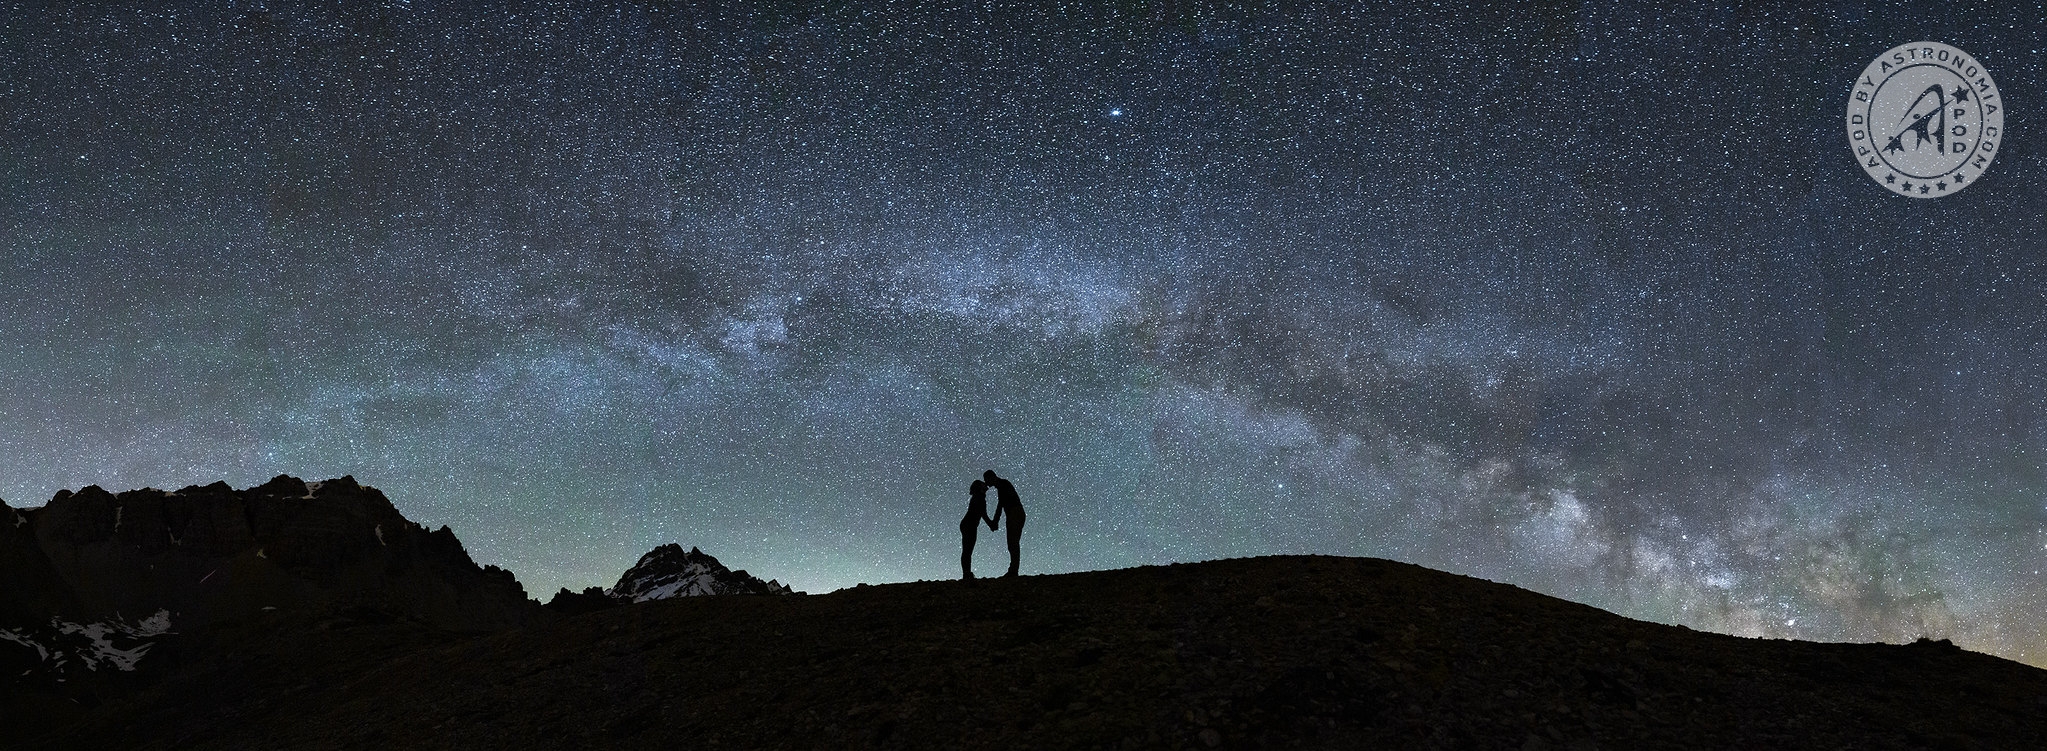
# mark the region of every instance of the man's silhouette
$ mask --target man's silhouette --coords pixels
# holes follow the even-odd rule
[[[1011,482],[996,475],[992,470],[984,471],[983,479],[988,486],[996,490],[998,498],[997,510],[994,516],[995,521],[1001,520],[1006,513],[1010,517],[1006,528],[1007,538],[1010,555],[1010,564],[1005,577],[1013,577],[1017,575],[1020,556],[1020,539],[1026,516],[1017,493]]]
[[[960,530],[963,536],[963,550],[961,560],[963,571],[963,579],[970,580],[975,578],[972,571],[972,553],[976,543],[979,524],[986,522],[992,532],[996,527],[996,522],[988,517],[986,501],[987,484],[983,481],[977,480],[970,485],[970,506],[960,523]]]

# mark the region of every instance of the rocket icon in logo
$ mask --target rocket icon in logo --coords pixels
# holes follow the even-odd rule
[[[1934,84],[1919,94],[1898,120],[1901,124],[1909,119],[1910,123],[1890,138],[1885,147],[1885,153],[1898,153],[1904,150],[1902,139],[1908,133],[1914,136],[1912,147],[1915,151],[1930,140],[1934,143],[1936,152],[1946,152],[1947,104],[1945,91],[1940,84]],[[1933,98],[1934,108],[1915,115],[1929,96]],[[1960,94],[1966,94],[1966,89],[1957,89]]]

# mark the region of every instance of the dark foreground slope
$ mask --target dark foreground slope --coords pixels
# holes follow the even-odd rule
[[[1276,557],[1018,579],[879,585],[808,597],[707,597],[639,603],[518,630],[459,638],[418,625],[387,622],[294,624],[287,637],[250,638],[245,664],[173,678],[127,702],[111,704],[29,747],[244,748],[761,748],[1372,747],[1405,748],[2028,748],[2047,736],[2047,672],[1938,643],[1898,646],[1748,640],[1649,624],[1507,586],[1378,559]]]

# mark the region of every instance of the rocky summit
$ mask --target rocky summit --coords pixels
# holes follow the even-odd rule
[[[763,581],[743,570],[730,570],[713,557],[694,547],[685,552],[677,544],[664,544],[644,555],[606,594],[632,602],[640,602],[674,597],[737,594],[792,594],[791,589],[775,580]]]
[[[658,546],[643,556],[610,588],[588,588],[578,593],[563,588],[547,603],[546,608],[561,614],[574,615],[624,604],[682,597],[733,595],[779,595],[796,594],[792,589],[776,580],[763,581],[744,570],[730,570],[712,556],[694,547],[685,552],[679,545],[671,543]]]
[[[453,633],[425,623],[364,612],[309,618],[275,613],[234,633],[231,649],[60,724],[6,726],[20,748],[377,749],[391,748],[1115,748],[1828,749],[2035,748],[2047,732],[2047,672],[1931,640],[1908,645],[1834,644],[1738,638],[1643,622],[1501,584],[1376,559],[1286,556],[1008,579],[889,584],[792,597],[679,597],[634,603],[487,634]]]

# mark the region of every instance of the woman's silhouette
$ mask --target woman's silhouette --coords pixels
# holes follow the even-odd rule
[[[975,578],[971,566],[973,550],[975,546],[978,532],[977,526],[981,523],[987,523],[991,531],[996,528],[996,522],[988,516],[986,500],[987,483],[978,479],[970,485],[970,505],[959,526],[963,537],[963,550],[961,558],[964,579],[971,580]]]

